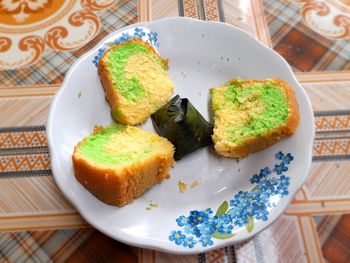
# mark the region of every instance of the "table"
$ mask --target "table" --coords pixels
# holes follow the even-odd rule
[[[0,262],[231,262],[350,262],[350,2],[346,0],[198,0],[102,0],[38,1],[36,6],[30,5],[28,0],[24,0],[13,9],[4,2],[0,14],[0,232]],[[306,90],[311,100],[315,115],[316,135],[313,148],[313,163],[309,178],[283,215],[270,227],[249,241],[204,254],[189,256],[178,256],[127,246],[111,239],[90,227],[57,188],[52,175],[45,132],[45,126],[50,103],[71,64],[109,33],[132,23],[159,19],[171,16],[186,16],[204,20],[219,21],[238,26],[281,54],[293,68],[299,81]]]

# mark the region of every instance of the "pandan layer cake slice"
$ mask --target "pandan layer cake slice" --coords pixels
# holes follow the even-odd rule
[[[287,136],[294,134],[299,121],[299,111],[295,96],[294,91],[287,83],[279,79],[269,79],[264,81],[256,80],[234,80],[230,81],[224,86],[210,89],[212,107],[214,114],[214,127],[213,140],[215,149],[218,154],[229,157],[244,157],[254,152],[259,151],[277,142]]]
[[[72,157],[73,161],[75,176],[80,183],[95,196],[100,200],[108,204],[113,205],[122,206],[130,202],[149,188],[165,179],[169,177],[168,173],[173,161],[174,149],[172,144],[166,139],[156,134],[147,132],[135,127],[117,124],[105,128],[101,127],[96,127],[92,135],[88,136],[76,146]]]
[[[169,78],[167,73],[168,65],[167,60],[162,59],[148,43],[140,39],[133,39],[131,40],[114,46],[105,53],[100,60],[98,69],[107,99],[112,109],[112,117],[118,122],[123,124],[136,125],[145,122],[147,118],[165,104],[174,90],[174,84]]]

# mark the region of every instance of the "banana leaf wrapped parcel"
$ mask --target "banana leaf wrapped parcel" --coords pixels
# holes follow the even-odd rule
[[[211,136],[213,133],[213,125],[205,120],[203,117],[191,103],[187,98],[182,98],[178,95],[173,98],[165,105],[152,115],[152,120],[156,130],[161,136],[165,137],[175,145],[175,154],[174,156],[175,160],[179,160],[186,155],[208,145],[212,144]]]

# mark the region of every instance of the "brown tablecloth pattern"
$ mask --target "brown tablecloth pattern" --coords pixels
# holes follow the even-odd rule
[[[0,262],[211,262],[350,262],[350,2],[346,0],[209,0],[96,0],[46,1],[36,0],[37,7],[30,6],[28,1],[24,0],[15,8],[8,7],[5,0],[0,7],[0,235]],[[315,114],[316,136],[313,149],[313,163],[309,178],[283,215],[271,226],[249,241],[204,254],[189,256],[178,256],[127,246],[109,238],[89,226],[61,193],[53,180],[45,132],[45,126],[51,99],[60,86],[69,67],[82,55],[109,33],[132,23],[154,20],[171,16],[186,16],[204,20],[217,21],[238,26],[281,54],[290,64],[310,97]],[[80,34],[72,34],[73,27],[81,27]],[[14,43],[18,43],[18,50],[14,50]],[[37,23],[41,29],[34,28]]]

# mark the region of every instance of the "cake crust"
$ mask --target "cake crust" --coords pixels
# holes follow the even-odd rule
[[[223,141],[215,136],[215,127],[213,138],[215,151],[219,154],[228,157],[245,157],[252,153],[262,150],[276,143],[285,137],[293,135],[297,129],[300,117],[299,108],[296,99],[294,89],[291,87],[284,81],[280,79],[270,79],[277,84],[279,88],[283,89],[286,93],[288,104],[290,109],[285,123],[259,136],[253,136],[246,138],[240,143],[237,145],[228,144],[227,142]],[[256,80],[247,80],[243,82],[248,84],[261,83],[266,81]],[[234,84],[238,82],[235,80],[231,80],[228,84]]]
[[[138,163],[133,163],[120,168],[111,168],[98,164],[85,158],[80,154],[79,149],[81,145],[86,139],[86,138],[76,145],[72,157],[75,177],[82,185],[98,199],[107,204],[121,207],[131,202],[154,185],[163,181],[164,179],[169,178],[169,171],[173,162],[173,156],[174,152],[173,147],[170,142],[166,141],[168,149],[169,149],[166,154],[155,154]],[[97,127],[94,132],[95,133],[99,131],[102,127]]]

